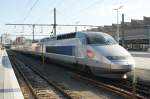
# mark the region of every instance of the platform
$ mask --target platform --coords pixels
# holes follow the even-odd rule
[[[150,79],[149,75],[150,77],[150,52],[130,52],[134,58],[135,62],[135,66],[136,70],[135,68],[136,77],[142,81],[143,82],[147,82],[149,85]],[[132,75],[132,73],[129,73],[129,75]]]
[[[0,99],[24,99],[24,97],[22,93],[19,85],[15,75],[14,71],[12,67],[9,59],[7,54],[5,50],[0,50]]]
[[[150,59],[150,52],[140,52],[132,51],[130,52],[133,56],[138,57],[149,57]]]
[[[146,69],[150,70],[150,52],[130,52],[134,58],[135,60],[136,66],[134,67],[141,69]]]

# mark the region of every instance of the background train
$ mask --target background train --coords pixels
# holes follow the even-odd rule
[[[126,78],[126,73],[132,71],[134,67],[135,63],[132,56],[131,56],[129,52],[122,47],[109,35],[105,33],[99,32],[73,32],[75,33],[71,33],[59,35],[55,37],[45,38],[47,39],[41,39],[39,43],[30,45],[24,45],[14,49],[19,50],[27,52],[31,54],[42,55],[40,54],[44,53],[44,56],[52,60],[58,61],[57,63],[69,64],[70,67],[78,70],[94,74],[94,75],[99,76],[114,78]]]

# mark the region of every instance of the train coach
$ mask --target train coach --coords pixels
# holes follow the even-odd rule
[[[64,34],[58,36],[45,39],[42,39],[36,49],[41,49],[39,50],[33,50],[38,54],[42,52],[41,48],[43,48],[45,57],[46,57],[53,60],[58,61],[57,63],[69,64],[70,67],[81,71],[91,73],[97,76],[101,76],[111,78],[126,78],[126,73],[132,71],[134,67],[135,64],[133,58],[128,51],[121,46],[109,35],[105,33],[101,32],[76,32],[72,33]]]

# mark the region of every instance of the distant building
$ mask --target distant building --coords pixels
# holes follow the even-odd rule
[[[125,45],[124,47],[130,50],[136,50],[143,51],[147,51],[150,46],[150,21],[150,17],[143,17],[143,20],[139,20],[131,19],[131,22],[124,22],[124,33]],[[86,30],[89,31],[93,31],[97,32],[98,31],[105,32],[113,36],[114,38],[116,34],[117,24],[111,24],[113,25],[109,25],[98,28],[90,29],[92,30]],[[122,28],[121,24],[119,24],[120,30],[119,34],[120,38],[120,44],[122,41]]]
[[[6,33],[7,34],[2,34],[0,40],[2,45],[5,45],[12,44],[12,40],[10,39],[10,35]]]
[[[25,44],[26,40],[25,37],[17,37],[15,43],[17,45],[21,45]]]

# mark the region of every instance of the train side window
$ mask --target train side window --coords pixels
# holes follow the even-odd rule
[[[76,33],[68,33],[70,34],[65,34],[57,36],[57,40],[66,39],[75,38]]]
[[[100,44],[105,45],[118,44],[116,42],[110,35],[104,34],[93,33],[91,34],[87,34],[88,44]]]
[[[82,44],[86,45],[87,43],[87,38],[85,34],[83,33],[77,33],[77,38],[79,38]]]
[[[87,39],[85,38],[81,38],[81,40],[82,44],[86,45],[87,43]]]

